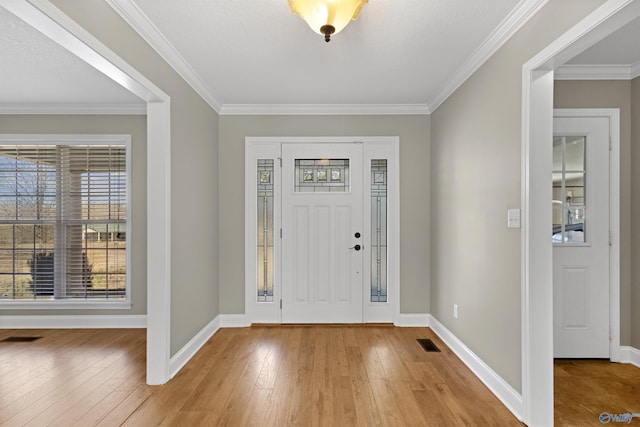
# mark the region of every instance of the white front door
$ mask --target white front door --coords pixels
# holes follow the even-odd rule
[[[305,144],[285,143],[282,147],[282,323],[363,323],[363,317],[363,190],[363,143],[342,143],[338,144],[322,143]]]
[[[609,358],[609,288],[609,211],[609,117],[554,117],[553,160],[553,269],[554,331],[554,358]]]

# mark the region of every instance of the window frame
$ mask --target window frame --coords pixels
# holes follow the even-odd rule
[[[131,309],[132,305],[131,274],[131,224],[133,216],[131,203],[133,190],[132,180],[131,143],[131,134],[0,134],[0,145],[20,145],[24,146],[33,145],[125,145],[127,191],[126,198],[127,207],[126,226],[126,246],[125,299],[110,300],[106,299],[76,300],[61,299],[57,300],[0,300],[0,310],[21,310],[25,309],[44,310],[52,309],[56,310],[83,309]]]

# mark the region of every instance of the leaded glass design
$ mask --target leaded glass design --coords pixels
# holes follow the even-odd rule
[[[257,162],[257,269],[258,273],[257,286],[257,302],[273,302],[273,281],[274,225],[274,159],[259,159]]]
[[[586,138],[582,136],[559,136],[553,138],[552,208],[553,218],[552,243],[584,243],[586,234],[585,223],[586,210],[585,205],[585,182],[586,178],[585,159]]]
[[[348,192],[350,189],[349,174],[349,159],[295,159],[295,167],[294,192]]]
[[[387,159],[373,159],[371,162],[371,267],[371,302],[387,302]]]

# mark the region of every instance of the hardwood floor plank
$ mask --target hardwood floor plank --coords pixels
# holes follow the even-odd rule
[[[559,359],[554,362],[555,425],[566,426],[575,426],[602,425],[599,420],[600,413],[607,412],[611,414],[640,413],[640,368],[631,365],[614,363],[604,360],[581,360]]]
[[[21,405],[12,405],[4,409],[0,415],[0,423],[10,425],[24,425],[42,414],[45,418],[50,409],[55,410],[55,405],[60,403],[75,390],[79,388],[83,384],[101,372],[100,368],[88,368],[80,371],[71,377],[60,375],[57,382],[55,377],[50,383],[49,381],[43,393],[40,389],[34,391],[34,396],[38,396],[34,400],[28,399],[20,401]]]
[[[152,388],[141,383],[136,386],[130,393],[129,390],[123,390],[119,397],[123,399],[116,399],[116,403],[105,416],[100,419],[95,425],[102,427],[106,427],[126,425],[127,422],[136,412],[152,395]],[[81,423],[80,425],[85,425]]]
[[[498,400],[428,328],[398,328],[383,326],[318,325],[314,326],[264,326],[236,329],[221,329],[212,337],[173,380],[162,386],[145,386],[145,330],[38,330],[43,338],[32,343],[0,344],[0,426],[42,425],[61,426],[234,426],[448,426],[521,425]],[[601,412],[622,413],[640,411],[640,368],[600,361],[555,361],[556,426],[601,425],[597,418]],[[416,342],[416,338],[430,338],[443,351],[429,354]],[[0,336],[35,335],[36,331],[2,331]]]
[[[96,396],[102,395],[100,399],[79,418],[75,422],[66,424],[73,427],[95,426],[111,415],[112,411],[120,405],[127,399],[130,399],[135,391],[143,382],[145,378],[134,377],[129,379],[113,378],[109,381],[119,382],[118,386],[106,393],[102,393],[102,390],[93,394]],[[120,425],[120,423],[115,424]]]

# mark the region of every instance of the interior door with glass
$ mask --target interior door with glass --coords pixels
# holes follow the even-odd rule
[[[553,198],[552,203],[553,221],[552,240],[553,244],[554,358],[609,358],[609,205],[609,119],[604,117],[555,117],[554,122],[553,155]]]
[[[282,323],[363,323],[363,317],[363,209],[363,146],[358,143],[331,144],[327,143],[293,144],[284,143],[282,150]]]

